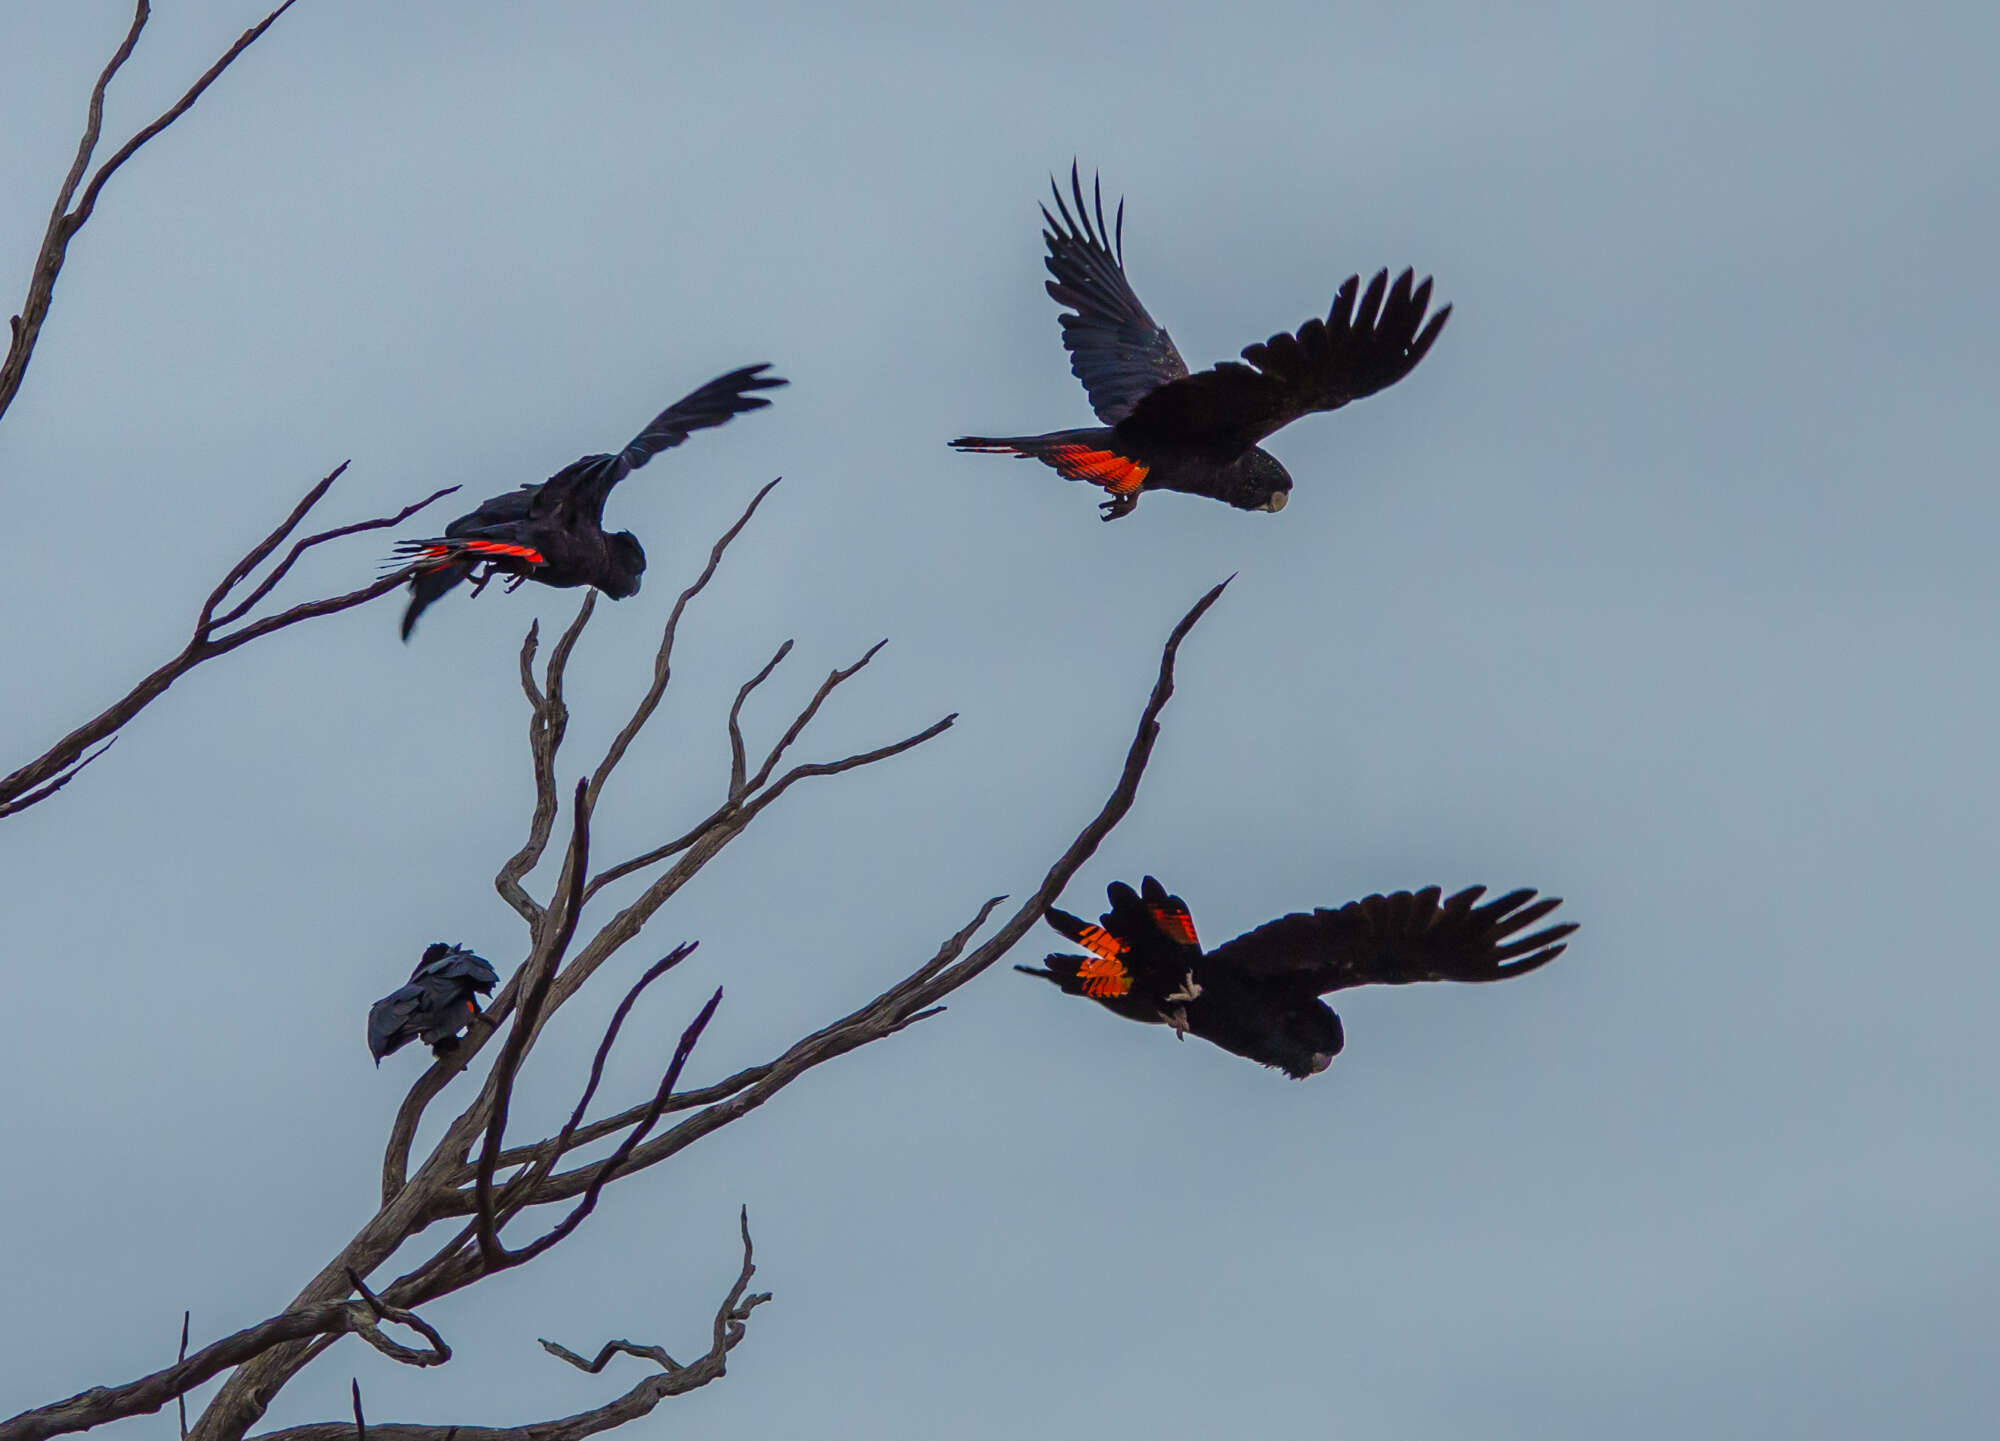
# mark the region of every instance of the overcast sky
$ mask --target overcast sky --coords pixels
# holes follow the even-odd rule
[[[918,5],[302,4],[119,178],[70,254],[47,332],[1,436],[0,770],[20,763],[176,649],[209,586],[319,475],[352,457],[327,514],[360,519],[452,482],[476,500],[623,442],[661,405],[728,367],[768,360],[794,382],[771,407],[657,460],[611,501],[652,557],[643,593],[602,607],[572,671],[572,769],[624,717],[672,597],[760,482],[787,476],[688,623],[670,702],[599,817],[605,855],[678,834],[719,794],[729,697],[784,637],[799,645],[750,713],[767,737],[828,669],[892,638],[807,745],[821,757],[963,716],[921,752],[789,796],[672,903],[601,984],[613,992],[678,939],[703,948],[644,1004],[608,1086],[634,1096],[710,987],[728,991],[689,1078],[714,1080],[879,990],[998,892],[1026,893],[1111,786],[1168,627],[1216,579],[1241,576],[1194,636],[1140,801],[1065,897],[1095,915],[1106,881],[1155,873],[1187,898],[1206,939],[1380,888],[1533,885],[1583,929],[1561,962],[1513,985],[1349,994],[1346,1053],[1309,1083],[1111,1017],[998,967],[913,1032],[830,1066],[738,1127],[616,1191],[580,1236],[544,1262],[429,1308],[456,1359],[415,1372],[347,1340],[285,1391],[267,1424],[340,1418],[355,1374],[376,1418],[509,1425],[595,1405],[640,1373],[583,1377],[534,1345],[622,1336],[697,1353],[735,1266],[734,1209],[748,1203],[768,1305],[717,1385],[659,1408],[635,1436],[1533,1438],[1972,1436],[2000,1410],[1991,1304],[2000,1280],[1992,885],[2000,696],[1993,645],[2000,15],[1991,5],[1677,4]],[[439,938],[517,965],[523,930],[490,888],[530,805],[515,652],[530,618],[565,623],[575,595],[533,588],[441,603],[404,648],[392,600],[260,644],[181,683],[61,797],[1,826],[0,1415],[165,1365],[190,1307],[197,1344],[280,1308],[371,1212],[382,1138],[422,1051],[369,1064],[364,1013]],[[1323,310],[1347,273],[1414,264],[1457,309],[1432,356],[1394,390],[1273,440],[1298,489],[1277,517],[1161,494],[1117,524],[1040,466],[949,453],[948,438],[1086,424],[1042,279],[1036,201],[1074,155],[1126,198],[1125,255],[1136,289],[1197,367]],[[92,84],[130,9],[96,1],[0,8],[0,290],[15,310]],[[261,10],[164,2],[107,106],[106,152],[178,94]],[[521,1134],[568,1106],[608,996],[536,1051]],[[316,566],[297,593],[370,575],[387,541],[365,537]]]

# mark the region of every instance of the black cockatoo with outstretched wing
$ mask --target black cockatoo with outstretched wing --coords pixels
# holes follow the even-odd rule
[[[1041,461],[1069,479],[1092,482],[1110,493],[1100,507],[1107,521],[1130,513],[1144,490],[1170,490],[1211,497],[1245,510],[1280,511],[1293,488],[1290,474],[1258,442],[1304,415],[1334,409],[1397,383],[1423,359],[1447,321],[1451,305],[1429,312],[1432,283],[1406,268],[1392,283],[1383,269],[1363,289],[1357,274],[1340,285],[1329,314],[1242,350],[1243,363],[1228,361],[1192,375],[1169,336],[1140,303],[1123,269],[1121,200],[1113,224],[1106,225],[1100,184],[1088,206],[1073,164],[1074,215],[1052,180],[1060,220],[1044,208],[1049,294],[1061,305],[1063,342],[1102,426],[1012,437],[964,436],[950,443],[961,451],[1004,454]]]
[[[612,488],[657,453],[678,445],[696,430],[720,426],[737,415],[769,405],[769,400],[755,392],[787,385],[784,379],[763,374],[770,367],[760,364],[735,370],[706,384],[660,413],[619,453],[586,456],[544,480],[492,498],[446,527],[444,536],[399,543],[388,565],[400,569],[416,565],[400,633],[406,642],[423,610],[477,571],[479,587],[498,573],[555,587],[593,586],[616,600],[638,592],[647,557],[631,531],[606,532],[602,512]]]
[[[1089,955],[1049,955],[1042,968],[1016,967],[1135,1021],[1164,1024],[1301,1079],[1324,1070],[1345,1044],[1340,1019],[1320,997],[1357,986],[1428,981],[1491,982],[1535,971],[1562,953],[1576,924],[1560,923],[1526,933],[1562,903],[1523,888],[1480,904],[1485,887],[1472,887],[1443,899],[1440,888],[1372,895],[1339,907],[1284,916],[1206,952],[1201,948],[1187,906],[1149,875],[1138,892],[1121,882],[1108,887],[1110,907],[1096,926],[1051,906],[1048,923]]]

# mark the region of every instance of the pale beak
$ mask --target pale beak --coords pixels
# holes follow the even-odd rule
[[[1262,508],[1274,513],[1284,510],[1288,500],[1288,492],[1277,492],[1272,495]]]

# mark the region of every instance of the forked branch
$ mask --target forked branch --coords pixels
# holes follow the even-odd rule
[[[105,95],[113,78],[132,54],[151,12],[147,0],[138,0],[129,30],[93,86],[79,149],[56,199],[34,266],[21,312],[11,317],[9,348],[0,363],[0,415],[4,415],[19,391],[52,301],[54,288],[65,261],[69,243],[92,215],[107,181],[138,151],[187,112],[203,94],[296,0],[288,0],[250,29],[169,108],[130,139],[84,183],[84,176],[100,139]]]
[[[527,957],[462,1043],[412,1088],[384,1159],[383,1207],[300,1294],[282,1321],[328,1306],[349,1306],[373,1326],[541,1255],[583,1225],[610,1183],[659,1163],[760,1106],[810,1070],[937,1014],[945,998],[996,962],[1021,939],[1131,806],[1153,752],[1182,641],[1223,591],[1219,585],[1187,612],[1165,642],[1156,679],[1113,790],[1026,899],[982,945],[973,943],[1002,902],[989,899],[931,955],[869,1001],[763,1062],[684,1093],[679,1079],[719,1000],[718,990],[684,1031],[652,1097],[604,1119],[587,1121],[612,1049],[641,994],[688,953],[679,947],[639,977],[605,1028],[576,1105],[556,1135],[524,1145],[506,1146],[506,1119],[524,1058],[564,1005],[596,970],[639,934],[662,904],[787,787],[806,776],[831,773],[905,750],[949,724],[841,761],[779,766],[833,692],[876,652],[831,673],[753,771],[741,730],[747,701],[774,674],[774,657],[738,691],[729,716],[729,767],[723,805],[666,855],[635,858],[641,864],[666,863],[638,897],[590,930],[580,920],[595,890],[633,869],[633,862],[591,875],[589,839],[593,812],[609,798],[601,784],[659,704],[671,655],[671,635],[663,636],[652,686],[604,759],[583,781],[556,792],[557,759],[566,722],[562,680],[591,611],[586,603],[538,675],[533,631],[521,655],[538,797],[547,792],[511,880],[519,886],[546,850],[562,800],[571,804],[571,831],[551,897],[526,913],[532,938]],[[715,1379],[752,1306],[746,1230],[745,1270],[717,1318],[710,1354],[683,1367],[659,1347],[614,1342],[591,1361],[550,1343],[551,1354],[587,1370],[602,1369],[620,1354],[660,1368],[618,1398],[588,1412],[520,1428],[457,1428],[458,1440],[543,1441],[585,1437],[647,1413],[661,1399]],[[240,1441],[291,1377],[355,1325],[268,1334],[264,1348],[238,1364],[194,1427],[195,1441]],[[505,1038],[493,1070],[412,1174],[406,1158],[426,1104],[497,1035]],[[420,1265],[373,1291],[365,1280],[423,1231],[455,1219],[449,1239]],[[501,1235],[525,1210],[561,1203],[562,1215],[525,1246],[508,1247]],[[378,1440],[446,1441],[452,1427],[370,1425]],[[353,1424],[343,1420],[267,1434],[300,1441],[344,1439]],[[579,1162],[581,1148],[607,1140],[608,1153]],[[703,576],[713,576],[724,547],[718,545]],[[701,586],[684,592],[675,620]]]
[[[249,612],[268,595],[308,550],[346,536],[395,526],[458,488],[444,488],[391,514],[326,530],[296,541],[281,562],[225,611],[217,612],[269,557],[290,538],[347,468],[345,462],[309,490],[286,519],[239,560],[205,600],[187,646],[107,708],[0,781],[0,818],[25,809],[56,793],[102,753],[114,735],[190,670],[252,641],[309,620],[340,613],[389,593],[410,579],[409,567],[380,577],[368,585],[346,593],[301,603],[273,614],[249,620]]]
[[[714,1316],[709,1350],[688,1364],[676,1364],[663,1348],[616,1341],[606,1343],[593,1363],[546,1339],[540,1343],[550,1354],[590,1374],[600,1374],[613,1355],[622,1354],[653,1362],[661,1368],[606,1404],[573,1415],[512,1427],[449,1426],[403,1423],[369,1424],[366,1432],[373,1441],[579,1441],[646,1416],[664,1400],[694,1391],[724,1376],[729,1353],[744,1339],[752,1311],[772,1298],[769,1292],[750,1293],[748,1288],[756,1270],[746,1208],[739,1217],[743,1256],[740,1271]],[[254,1441],[351,1441],[360,1419],[358,1388],[355,1394],[355,1422],[325,1422],[262,1433]]]

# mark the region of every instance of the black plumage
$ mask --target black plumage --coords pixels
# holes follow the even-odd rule
[[[1485,887],[1472,887],[1444,899],[1439,888],[1375,895],[1335,908],[1285,916],[1203,952],[1185,904],[1149,875],[1138,893],[1120,882],[1108,887],[1110,908],[1096,927],[1056,907],[1046,912],[1050,925],[1090,955],[1050,954],[1043,968],[1017,967],[1129,1019],[1167,1025],[1300,1079],[1324,1070],[1345,1044],[1340,1019],[1319,997],[1356,986],[1448,980],[1480,984],[1525,974],[1560,956],[1575,925],[1563,922],[1522,935],[1562,903],[1521,888],[1479,905]]]
[[[1122,260],[1122,200],[1113,224],[1106,225],[1100,185],[1088,206],[1073,164],[1074,215],[1053,183],[1060,220],[1044,208],[1049,294],[1066,309],[1060,320],[1072,367],[1103,426],[1013,437],[962,437],[950,443],[962,451],[1004,454],[1040,460],[1067,478],[1097,483],[1111,494],[1101,506],[1106,521],[1131,513],[1142,491],[1162,489],[1207,496],[1246,510],[1282,510],[1293,484],[1289,473],[1257,442],[1305,414],[1337,408],[1402,380],[1423,358],[1450,316],[1449,304],[1427,316],[1433,282],[1406,269],[1391,283],[1385,269],[1362,289],[1358,274],[1341,284],[1329,314],[1243,350],[1242,358],[1192,375],[1165,329],[1152,319],[1131,288]]]
[[[605,532],[602,509],[613,487],[658,452],[677,446],[696,430],[722,425],[735,416],[771,403],[753,392],[787,385],[785,379],[764,375],[765,363],[737,369],[706,384],[658,414],[620,453],[585,456],[547,479],[489,499],[445,528],[444,536],[399,543],[389,563],[397,568],[424,563],[413,579],[400,633],[406,642],[421,612],[450,590],[476,574],[479,588],[498,573],[555,587],[594,586],[616,600],[637,594],[647,561],[642,547],[631,531]]]
[[[463,1030],[478,1013],[477,994],[490,994],[498,983],[498,975],[487,961],[461,946],[439,942],[428,946],[407,984],[371,1006],[368,1025],[368,1044],[378,1066],[383,1058],[413,1040],[422,1039],[440,1057],[450,1050]]]

